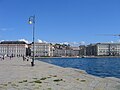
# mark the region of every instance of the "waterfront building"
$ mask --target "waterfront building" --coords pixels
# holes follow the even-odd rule
[[[52,46],[51,47],[50,43],[37,43],[36,41],[34,49],[35,51],[35,55],[36,57],[47,56],[49,57],[52,56],[52,48],[51,50]],[[33,42],[31,45],[31,56],[33,56]]]
[[[27,44],[23,41],[4,41],[0,43],[0,54],[2,55],[11,56],[15,56],[13,57],[18,56],[26,56],[26,52]]]
[[[86,46],[84,45],[80,45],[79,48],[80,52],[80,56],[86,56]]]
[[[66,57],[70,55],[70,51],[71,51],[70,45],[63,44],[59,44],[57,43],[53,45],[54,49],[53,52],[53,56],[56,57]]]
[[[97,43],[96,46],[96,50],[97,50],[96,54],[99,55],[106,55],[109,56],[107,55],[112,56],[119,56],[120,54],[120,43]]]
[[[96,56],[97,55],[96,44],[89,44],[91,45],[87,45],[86,48],[86,55],[89,56]]]
[[[66,54],[64,49],[60,49],[56,48],[53,50],[53,56],[55,57],[59,57],[66,56]]]
[[[93,56],[91,55],[96,56],[119,56],[120,54],[120,43],[97,43],[95,44],[91,44],[86,47],[86,55],[89,56]]]
[[[71,52],[72,54],[71,55],[75,57],[81,56],[80,55],[80,48],[78,47],[71,47],[72,51]]]
[[[26,56],[31,56],[31,44],[28,44],[28,48],[26,48]]]
[[[79,47],[70,47],[68,48],[64,47],[66,48],[63,47],[61,48],[54,48],[53,55],[55,57],[75,57],[79,56]]]

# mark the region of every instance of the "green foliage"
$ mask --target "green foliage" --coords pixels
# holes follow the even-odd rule
[[[23,83],[23,81],[19,81],[18,83]]]
[[[33,81],[36,83],[43,83],[39,80],[35,80],[37,81]]]
[[[7,84],[3,84],[3,86],[7,86]]]
[[[27,80],[23,80],[23,82],[27,82]]]
[[[87,80],[81,80],[81,82],[85,82]]]
[[[39,79],[41,80],[44,80],[48,78],[45,77],[43,78]]]
[[[13,86],[18,87],[18,85],[14,83],[10,85]]]
[[[76,80],[80,80],[78,77]]]
[[[24,80],[22,81],[17,82],[19,83],[28,82],[26,81],[28,80]]]
[[[8,82],[8,84],[11,84],[13,82]]]
[[[54,79],[56,80],[52,80],[55,82],[63,81],[63,79]]]
[[[53,75],[53,77],[57,77],[57,75]]]
[[[33,83],[33,81],[32,81],[28,83]]]
[[[53,90],[50,88],[48,88],[48,90]]]

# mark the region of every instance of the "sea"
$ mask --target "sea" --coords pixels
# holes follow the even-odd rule
[[[92,75],[101,77],[103,78],[108,77],[112,77],[119,78],[120,80],[120,58],[38,58],[40,59],[36,59],[38,60],[52,64],[67,68],[67,67],[79,69],[86,71],[87,73]]]

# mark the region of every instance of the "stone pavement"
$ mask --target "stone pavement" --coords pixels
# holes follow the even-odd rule
[[[76,69],[70,68],[65,68],[49,64],[44,62],[38,61],[36,59],[35,63],[35,67],[31,67],[31,60],[27,61],[23,61],[22,58],[15,58],[15,57],[10,60],[9,58],[5,58],[5,60],[1,60],[0,63],[0,90],[120,90],[120,79],[114,78],[102,78],[94,76],[88,74],[84,71]]]

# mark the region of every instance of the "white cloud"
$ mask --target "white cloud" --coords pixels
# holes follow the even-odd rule
[[[111,41],[111,43],[114,43],[114,41]]]
[[[80,43],[74,42],[64,42],[59,44],[66,44],[66,45],[70,44],[71,46],[75,46]]]
[[[1,40],[0,42],[2,42],[6,40]]]
[[[38,40],[39,43],[43,43],[43,41],[39,39]]]
[[[69,43],[71,46],[79,46],[79,43],[77,42],[73,42]]]
[[[75,45],[79,44],[80,43],[74,42],[72,43]]]
[[[0,28],[0,31],[4,31],[13,30],[13,28]]]
[[[31,42],[29,41],[24,39],[20,39],[17,41],[23,41],[27,43]]]
[[[85,41],[80,41],[82,42],[74,42],[70,43],[70,45],[75,46],[85,45],[86,44]]]
[[[72,46],[78,46],[87,44],[83,41],[79,42],[64,42],[59,44],[64,44],[68,45],[68,44]]]
[[[81,45],[85,45],[85,41],[81,41],[80,43]]]
[[[43,41],[39,39],[36,41],[39,43],[49,43],[47,41]]]
[[[27,43],[31,43],[32,42],[24,39],[18,39],[18,41],[23,41]],[[0,40],[0,42],[7,41],[15,41],[13,40]]]
[[[64,42],[60,44],[64,44],[68,45],[70,43],[66,42]]]

